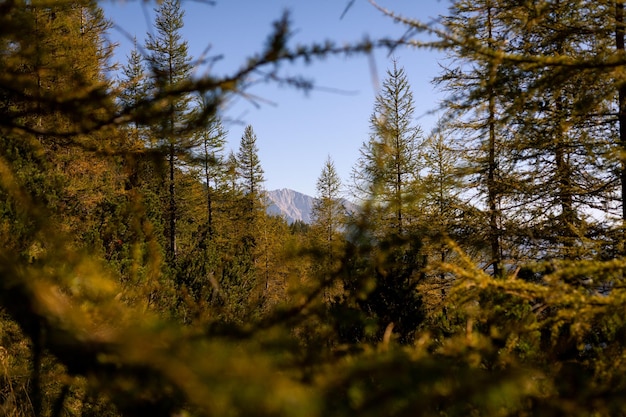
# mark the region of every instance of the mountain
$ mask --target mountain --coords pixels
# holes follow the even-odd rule
[[[311,216],[313,207],[317,199],[315,198],[290,189],[282,188],[284,189],[275,190],[266,192],[268,203],[267,210],[267,214],[283,216],[290,225],[298,220],[310,224],[313,222]],[[356,205],[345,199],[341,199],[347,213],[354,213],[359,210]]]
[[[267,210],[268,214],[281,216],[285,218],[290,225],[298,220],[308,223],[312,223],[311,212],[316,198],[311,197],[293,190],[282,188],[282,189],[265,192],[268,198],[268,205]]]

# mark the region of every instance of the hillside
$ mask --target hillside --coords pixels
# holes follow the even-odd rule
[[[290,189],[282,188],[284,189],[273,190],[267,192],[268,202],[267,210],[268,214],[281,216],[285,218],[290,225],[296,221],[302,221],[310,224],[312,221],[311,215],[315,198]]]

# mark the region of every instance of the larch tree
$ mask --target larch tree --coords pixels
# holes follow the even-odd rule
[[[361,309],[379,325],[377,337],[382,337],[386,327],[397,332],[401,341],[406,344],[411,341],[415,331],[422,318],[422,303],[416,289],[424,265],[417,225],[419,202],[419,180],[423,162],[420,150],[422,135],[420,127],[415,124],[413,96],[405,71],[394,61],[392,68],[388,70],[380,92],[375,99],[374,110],[370,118],[371,134],[369,140],[362,145],[359,158],[352,172],[355,194],[363,202],[362,225],[373,237],[365,246],[372,244],[372,248],[365,250],[364,258],[369,262],[375,281],[375,286],[365,299],[358,302]],[[351,288],[353,283],[344,283],[345,288]]]
[[[205,125],[193,133],[193,141],[198,145],[192,150],[188,159],[190,163],[178,178],[187,178],[185,194],[185,198],[181,203],[189,206],[183,224],[187,223],[187,241],[182,242],[183,234],[181,229],[181,250],[186,249],[179,258],[179,273],[186,288],[194,297],[194,305],[187,305],[187,317],[190,311],[200,314],[203,310],[202,305],[208,300],[215,302],[219,297],[219,292],[211,284],[221,266],[220,258],[227,252],[223,241],[230,237],[228,228],[225,224],[224,212],[228,211],[228,205],[223,199],[228,196],[224,182],[226,164],[224,150],[226,143],[226,132],[217,113],[206,120]],[[206,111],[208,103],[206,97],[199,96],[196,111]],[[188,246],[183,247],[183,242]]]
[[[121,186],[118,167],[110,158],[89,150],[103,151],[117,145],[115,131],[91,131],[114,112],[112,96],[108,95],[110,84],[104,75],[112,49],[104,38],[110,25],[94,1],[78,1],[67,4],[34,1],[29,3],[13,2],[1,5],[0,40],[0,66],[2,70],[0,77],[0,169],[3,173],[0,182],[0,238],[2,249],[2,260],[11,259],[10,263],[33,262],[44,255],[35,231],[41,227],[49,228],[48,236],[71,234],[71,245],[88,251],[96,256],[106,256],[112,253],[108,245],[117,231],[104,230],[103,223],[116,223],[115,215],[105,208],[109,201],[120,203]],[[52,392],[61,386],[51,378],[58,376],[48,370],[58,364],[46,355],[46,325],[35,321],[22,327],[31,342],[25,340],[18,331],[5,332],[15,325],[9,321],[3,307],[0,328],[4,357],[12,356],[17,344],[26,347],[20,353],[28,358],[28,366],[20,370],[22,377],[14,380],[12,360],[4,362],[3,385],[22,392],[8,399],[7,405],[15,401],[13,410],[4,407],[6,390],[3,389],[0,413],[43,416],[54,399]],[[4,288],[2,297],[11,302],[16,302]]]
[[[345,208],[341,200],[341,180],[336,170],[334,162],[329,155],[325,162],[321,173],[317,180],[316,187],[316,200],[313,205],[312,216],[314,224],[319,226],[323,232],[324,238],[329,246],[332,246],[333,238],[337,233],[341,225],[344,224]]]
[[[594,102],[586,97],[600,96],[605,80],[592,79],[583,73],[572,74],[566,79],[543,85],[538,81],[553,69],[548,66],[538,66],[533,68],[516,67],[506,75],[506,83],[522,93],[523,101],[511,101],[508,111],[510,116],[507,128],[510,133],[507,143],[512,170],[518,178],[507,198],[515,208],[510,210],[508,228],[510,234],[514,233],[517,247],[527,249],[524,257],[578,259],[587,257],[592,246],[604,240],[602,226],[587,214],[593,211],[604,211],[611,194],[616,191],[611,173],[614,164],[610,161],[611,129],[603,120],[603,114],[610,112],[609,101]],[[540,9],[531,5],[512,5],[503,23],[508,26],[511,52],[535,56],[556,56],[580,60],[590,55],[589,44],[601,50],[607,42],[597,25],[601,18],[592,16],[600,9],[573,8],[568,2],[556,1]],[[586,103],[582,111],[581,101]]]
[[[336,170],[334,162],[329,154],[325,162],[321,173],[316,184],[316,198],[312,210],[312,215],[313,223],[311,231],[316,241],[321,242],[324,259],[322,263],[325,281],[328,281],[335,262],[338,260],[341,237],[341,227],[346,225],[346,209],[341,198],[341,180]],[[324,282],[327,287],[331,282]]]
[[[452,133],[460,135],[466,144],[465,158],[466,163],[465,174],[470,178],[483,202],[487,226],[485,230],[485,238],[490,248],[488,258],[485,262],[491,269],[494,276],[501,276],[503,272],[502,209],[506,168],[503,161],[503,154],[502,103],[507,92],[506,84],[498,83],[498,76],[507,70],[499,61],[481,60],[482,55],[476,55],[470,44],[451,44],[446,50],[452,65],[443,68],[443,73],[434,80],[448,93],[443,105],[449,112],[448,118],[451,122],[448,127]],[[499,17],[502,11],[497,0],[488,0],[477,2],[462,0],[454,3],[450,9],[450,15],[444,18],[444,27],[452,33],[460,33],[464,39],[470,39],[490,54],[508,42],[507,31],[501,26]],[[478,59],[472,65],[465,65],[466,60]]]
[[[231,150],[225,158],[222,182],[221,198],[222,202],[219,211],[226,220],[225,224],[226,226],[222,232],[222,237],[231,243],[241,235],[243,227],[240,223],[241,218],[245,217],[245,210],[242,210],[243,192],[240,182],[239,169],[239,162],[236,153]]]
[[[443,131],[437,130],[426,139],[422,147],[424,159],[424,171],[421,192],[423,197],[420,201],[423,214],[420,228],[423,232],[424,254],[437,265],[437,277],[444,279],[446,275],[439,269],[444,264],[451,261],[454,252],[449,243],[450,239],[462,247],[466,252],[471,253],[471,235],[468,231],[472,229],[471,208],[461,200],[461,193],[465,191],[463,178],[459,176],[461,165],[460,149],[449,139]]]
[[[150,127],[145,119],[141,114],[148,103],[149,85],[148,75],[145,69],[143,56],[140,51],[135,37],[133,44],[133,48],[127,57],[127,62],[122,66],[120,76],[118,80],[118,102],[123,114],[132,114],[131,121],[125,128],[127,135],[126,148],[130,150],[137,150],[141,151],[152,147],[152,141],[153,137],[150,132]],[[138,188],[142,181],[156,178],[156,169],[146,156],[137,152],[132,152],[125,157],[128,174],[128,189]]]
[[[597,252],[610,233],[611,225],[602,220],[616,215],[614,200],[618,193],[619,147],[613,138],[617,137],[619,117],[614,103],[618,96],[611,64],[604,66],[594,60],[613,60],[615,23],[612,14],[620,9],[610,2],[517,2],[502,0],[487,0],[479,2],[457,1],[451,9],[451,15],[443,20],[445,47],[453,64],[438,80],[450,94],[444,105],[450,112],[450,126],[465,137],[468,144],[468,172],[477,182],[489,225],[487,239],[490,243],[493,272],[502,272],[525,259],[582,258]]]
[[[388,234],[394,234],[399,237],[404,235],[407,227],[415,219],[409,208],[413,206],[416,197],[414,188],[418,181],[421,164],[419,149],[422,139],[421,128],[415,124],[413,95],[404,69],[394,60],[392,68],[388,70],[380,92],[375,99],[374,110],[370,118],[371,135],[369,140],[362,145],[359,159],[353,171],[354,186],[358,197],[365,201],[370,201],[373,209],[378,215],[383,230]]]

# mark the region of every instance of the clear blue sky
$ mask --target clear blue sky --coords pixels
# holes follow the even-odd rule
[[[263,99],[260,109],[241,97],[231,103],[224,111],[230,149],[236,150],[246,124],[251,124],[258,137],[259,156],[265,173],[265,189],[289,188],[314,196],[317,179],[329,154],[333,160],[345,186],[350,182],[350,172],[358,158],[360,145],[368,138],[369,121],[378,87],[392,61],[386,51],[374,53],[375,73],[367,56],[332,57],[309,64],[283,65],[283,74],[306,76],[322,88],[306,95],[300,91],[271,84],[257,86],[248,92]],[[329,39],[339,43],[359,41],[365,37],[401,37],[406,29],[384,16],[365,0],[356,0],[344,17],[339,19],[350,0],[217,0],[213,6],[197,1],[182,1],[185,11],[183,35],[188,42],[190,55],[197,59],[210,46],[208,56],[224,56],[210,70],[215,74],[228,74],[241,66],[245,59],[261,49],[274,21],[287,9],[291,12],[294,33],[292,45]],[[427,135],[437,118],[425,114],[436,107],[441,96],[430,82],[439,72],[438,61],[441,57],[437,52],[411,49],[398,49],[395,56],[408,75],[416,104],[416,121]],[[153,20],[155,3],[139,1],[102,3],[107,16],[120,28],[110,31],[110,37],[119,44],[115,59],[124,64],[132,42],[119,29],[137,38],[141,44]],[[380,5],[409,17],[429,21],[445,13],[449,2],[445,0],[379,0]],[[333,88],[344,92],[332,92]]]

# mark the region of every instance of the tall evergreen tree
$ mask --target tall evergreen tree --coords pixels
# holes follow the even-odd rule
[[[328,280],[335,263],[338,259],[341,240],[341,227],[346,225],[346,209],[341,199],[341,182],[333,161],[329,154],[325,162],[321,173],[317,181],[316,188],[317,194],[312,210],[312,214],[313,224],[311,229],[311,233],[318,242],[322,245],[323,261],[320,266],[322,266],[322,272],[326,281]],[[325,285],[331,284],[326,282]]]
[[[212,239],[214,232],[214,223],[213,221],[215,209],[215,195],[218,189],[221,185],[225,163],[223,153],[226,142],[226,133],[220,120],[217,116],[210,120],[208,126],[200,132],[201,137],[200,141],[202,148],[202,156],[204,180],[206,189],[206,202],[207,218],[208,236]]]
[[[589,45],[595,45],[601,55],[606,47],[598,26],[600,8],[582,8],[560,1],[542,4],[487,0],[480,2],[457,1],[452,9],[452,15],[444,21],[447,29],[459,35],[459,41],[448,50],[458,66],[449,69],[438,79],[450,94],[446,107],[451,111],[453,126],[467,138],[468,172],[476,181],[483,199],[488,225],[486,238],[491,246],[490,262],[496,275],[504,271],[504,262],[511,264],[530,257],[579,257],[596,235],[603,234],[601,226],[588,222],[584,213],[607,208],[613,188],[610,179],[614,164],[608,159],[610,130],[600,119],[608,110],[606,101],[590,98],[603,96],[600,90],[605,82],[601,77],[592,80],[579,72],[553,78],[554,67],[541,61],[553,58],[580,60],[589,55]],[[519,61],[493,58],[497,55],[533,57],[533,64],[520,66]]]
[[[150,53],[147,57],[147,62],[151,77],[150,81],[153,94],[158,94],[172,90],[189,79],[192,67],[187,42],[183,40],[181,33],[184,24],[183,20],[184,14],[179,0],[165,0],[155,11],[157,15],[154,25],[156,30],[155,34],[149,33],[146,42],[146,48]],[[176,168],[179,157],[192,146],[183,129],[184,121],[189,112],[190,96],[177,95],[170,98],[163,116],[158,125],[154,126],[154,133],[159,141],[159,145],[167,156],[167,210],[168,226],[167,230],[168,248],[168,260],[175,265],[177,254],[177,225],[178,215],[177,211],[176,174]]]
[[[223,232],[231,241],[238,238],[241,235],[243,226],[240,223],[241,218],[245,218],[245,213],[242,214],[241,208],[243,197],[243,191],[240,183],[239,170],[239,162],[234,151],[231,150],[225,159],[223,178],[223,185],[221,210],[224,217],[227,219],[226,224],[227,226]]]
[[[147,75],[144,68],[142,56],[138,49],[137,41],[135,37],[132,50],[127,58],[128,62],[122,68],[122,78],[120,81],[120,89],[119,100],[124,112],[138,111],[141,105],[148,97],[148,85]],[[141,131],[142,126],[139,122],[140,117],[135,117],[132,121],[132,129],[130,132],[132,141],[139,145],[145,139]]]
[[[336,170],[334,162],[329,155],[325,162],[321,173],[316,183],[317,199],[314,203],[312,211],[312,217],[315,224],[321,227],[328,245],[332,245],[333,237],[338,232],[339,228],[344,222],[345,208],[341,201],[341,180]]]
[[[261,188],[264,181],[263,171],[258,154],[257,137],[251,125],[247,125],[241,139],[237,155],[238,169],[238,173],[240,178],[244,193],[247,197],[249,206],[249,211],[252,212],[257,205],[257,201],[261,196]]]
[[[466,165],[465,174],[469,176],[483,201],[482,208],[485,213],[486,223],[484,239],[489,243],[488,259],[481,261],[490,266],[494,276],[500,276],[503,271],[502,212],[506,168],[504,160],[502,117],[502,108],[507,92],[506,85],[497,82],[498,76],[507,70],[497,61],[479,61],[470,66],[465,66],[460,63],[469,56],[473,56],[473,50],[465,45],[454,45],[447,51],[457,66],[452,68],[445,68],[442,75],[435,80],[449,95],[443,105],[450,111],[449,117],[453,129],[461,134],[466,145]],[[507,32],[502,26],[500,17],[502,13],[499,1],[487,0],[476,2],[462,0],[455,2],[451,8],[451,15],[446,17],[444,21],[446,29],[460,32],[462,36],[474,39],[487,53],[492,53],[499,47],[508,42]]]
[[[424,163],[425,168],[423,181],[421,207],[423,214],[420,221],[422,225],[420,229],[424,231],[423,239],[425,248],[423,253],[440,265],[450,261],[453,250],[449,247],[448,240],[452,239],[464,250],[471,254],[472,244],[472,235],[465,230],[478,229],[472,219],[470,206],[463,203],[460,197],[461,193],[465,190],[463,180],[458,174],[461,167],[458,149],[453,149],[452,144],[442,131],[437,131],[429,136],[423,145]],[[444,274],[440,272],[439,277],[444,279]]]
[[[401,237],[412,220],[410,210],[416,196],[414,190],[421,167],[419,148],[422,138],[421,128],[414,123],[414,100],[405,72],[394,59],[392,69],[387,70],[387,76],[382,85],[382,91],[376,96],[374,110],[370,118],[371,134],[369,141],[363,144],[360,151],[361,155],[353,171],[356,193],[360,198],[373,201],[372,208],[378,212],[384,229]]]
[[[510,157],[515,164],[514,171],[521,180],[510,197],[514,205],[522,209],[512,210],[520,218],[525,218],[525,225],[516,229],[522,245],[535,250],[534,257],[577,259],[586,256],[594,240],[598,243],[602,228],[585,213],[602,209],[615,187],[611,185],[612,163],[608,159],[611,130],[599,123],[600,115],[609,112],[608,102],[586,103],[583,113],[579,102],[587,101],[586,96],[599,95],[604,83],[601,79],[592,80],[583,74],[572,74],[567,79],[544,85],[535,91],[533,87],[552,68],[542,67],[523,69],[518,67],[507,75],[508,85],[516,85],[517,91],[524,91],[524,103],[513,103],[509,111],[513,116],[508,128],[513,134],[506,145],[511,148]],[[587,45],[595,44],[600,50],[606,41],[598,38],[599,33],[592,17],[598,11],[573,8],[567,2],[555,1],[540,11],[530,6],[510,6],[513,11],[534,23],[522,26],[511,20],[505,21],[515,41],[511,47],[517,53],[538,56],[556,56],[582,59],[589,54]]]
[[[125,148],[132,151],[125,155],[126,169],[128,173],[128,189],[138,188],[144,179],[146,183],[151,182],[153,186],[148,188],[144,182],[143,192],[149,188],[152,193],[158,193],[158,186],[156,186],[156,168],[150,159],[142,151],[147,148],[152,148],[154,145],[148,122],[143,113],[149,102],[149,81],[145,69],[143,57],[139,50],[136,38],[133,43],[133,48],[127,58],[127,62],[122,68],[121,75],[118,81],[118,100],[122,114],[129,114],[131,122],[124,128],[127,137]]]
[[[374,111],[370,119],[371,133],[369,141],[363,144],[360,151],[361,155],[353,171],[354,186],[358,197],[364,200],[363,227],[373,235],[373,247],[366,250],[370,253],[365,257],[370,264],[376,285],[367,298],[358,302],[361,309],[379,325],[377,336],[381,338],[387,325],[399,333],[403,343],[409,343],[422,317],[422,304],[416,288],[423,266],[421,247],[417,226],[420,171],[423,163],[419,148],[422,141],[422,131],[414,122],[414,103],[412,93],[404,70],[394,61],[393,68],[388,70],[380,92],[375,99]],[[348,282],[343,285],[350,291],[354,283]]]
[[[237,248],[241,261],[252,271],[260,256],[264,256],[267,246],[262,243],[267,241],[264,219],[265,215],[265,197],[262,191],[262,185],[264,181],[263,172],[258,154],[257,137],[253,130],[252,126],[248,125],[245,129],[241,139],[239,149],[236,156],[237,168],[237,176],[242,193],[241,202],[233,213],[236,217],[236,227],[240,233],[234,237],[239,238]],[[261,285],[259,280],[256,284]]]
[[[231,150],[225,160],[225,164],[224,179],[226,188],[228,192],[234,195],[238,194],[241,190],[238,174],[239,168],[239,164],[236,153]]]

